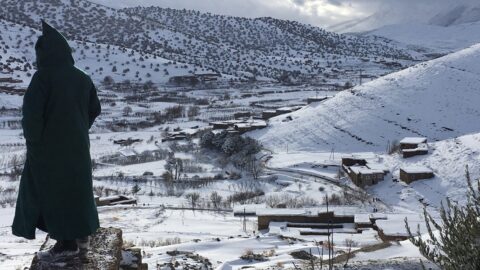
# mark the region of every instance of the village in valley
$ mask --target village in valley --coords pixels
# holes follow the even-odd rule
[[[142,248],[144,253],[142,261],[150,266],[160,269],[173,263],[196,269],[215,269],[213,265],[249,265],[270,267],[287,266],[288,262],[319,254],[321,243],[333,242],[335,247],[330,250],[332,258],[351,258],[353,265],[362,265],[361,258],[357,264],[354,258],[385,249],[410,249],[399,242],[409,239],[404,224],[405,217],[415,227],[423,224],[423,217],[413,209],[429,203],[421,199],[405,198],[412,205],[401,210],[389,201],[390,193],[382,194],[372,189],[379,185],[394,187],[402,192],[413,182],[436,178],[433,170],[424,166],[402,164],[397,171],[390,168],[396,160],[414,160],[430,154],[427,137],[407,137],[388,146],[385,153],[338,153],[334,151],[304,155],[288,149],[288,144],[278,154],[256,141],[249,142],[244,139],[253,131],[260,132],[268,127],[272,117],[284,122],[293,121],[291,114],[307,106],[319,106],[342,90],[307,86],[286,86],[271,84],[252,87],[201,89],[190,86],[174,84],[159,86],[150,83],[138,84],[127,82],[116,83],[107,78],[97,86],[103,109],[102,115],[90,134],[96,202],[103,223],[123,230],[125,243]],[[2,113],[4,126],[2,149],[4,189],[1,210],[4,215],[12,215],[15,196],[14,179],[18,179],[24,159],[24,145],[19,128],[21,119],[18,109],[4,109]],[[5,260],[17,265],[26,261],[42,241],[41,235],[36,246],[26,242],[16,244],[16,248],[27,250],[24,256],[6,256]],[[217,256],[208,255],[215,249],[228,248],[230,252]],[[252,148],[251,152],[244,152],[245,148]]]
[[[14,215],[19,181],[26,158],[26,147],[22,127],[22,100],[35,69],[33,43],[39,32],[31,18],[43,14],[60,26],[67,17],[55,17],[65,9],[71,20],[94,24],[96,16],[109,16],[110,22],[123,31],[139,31],[133,39],[124,40],[109,32],[76,30],[68,23],[64,24],[78,65],[94,79],[103,112],[90,130],[94,193],[102,228],[121,229],[122,269],[211,269],[226,270],[249,269],[319,269],[422,269],[423,264],[432,269],[438,268],[426,260],[409,240],[407,225],[416,233],[427,234],[423,209],[432,213],[432,220],[440,220],[440,208],[447,197],[457,202],[465,202],[467,186],[465,179],[466,167],[475,179],[480,175],[480,143],[478,75],[480,71],[480,45],[450,47],[406,43],[371,34],[346,35],[333,33],[308,25],[269,18],[249,19],[183,10],[136,8],[111,8],[88,1],[52,1],[54,10],[30,0],[22,4],[4,0],[10,12],[0,11],[0,93],[0,268],[16,270],[30,267],[33,255],[42,247],[47,234],[37,231],[37,240],[27,241],[12,236],[10,227]],[[221,23],[234,27],[242,38],[280,31],[288,43],[269,47],[267,38],[255,46],[234,40],[230,33],[211,34],[209,28]],[[177,25],[176,16],[183,16],[194,32]],[[333,40],[339,44],[335,47],[317,53]],[[23,5],[39,8],[28,14]],[[302,42],[294,43],[305,36],[318,37]],[[88,18],[74,16],[84,11]],[[322,261],[320,268],[308,265]],[[164,19],[166,26],[157,22]]]

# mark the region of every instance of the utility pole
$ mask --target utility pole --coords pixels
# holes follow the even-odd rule
[[[333,266],[334,252],[334,243],[333,245],[334,239],[334,230],[332,227],[331,234],[331,242],[330,246],[331,246],[332,253],[331,257],[332,257],[330,265],[330,268],[329,269],[333,270]],[[332,225],[332,221],[330,219],[330,226]]]
[[[330,233],[331,235],[330,229],[330,225],[327,230],[328,237],[327,241],[328,251],[328,269],[330,270],[332,258],[332,252],[331,247],[332,249],[332,243],[330,239]]]
[[[246,222],[246,208],[244,208],[243,223],[243,230],[246,234],[247,229]]]
[[[328,256],[328,268],[330,268],[331,255],[330,248],[330,228],[331,227],[327,226],[327,240]]]
[[[332,265],[331,261],[332,262],[333,251],[331,249],[332,244],[333,240],[333,228],[331,231],[331,221],[330,219],[329,224],[327,227],[327,237],[328,255],[328,269],[331,270]],[[326,202],[327,214],[328,216],[329,210],[329,205],[328,198],[328,194],[326,194],[325,197]],[[332,241],[331,238],[331,233],[332,235]]]

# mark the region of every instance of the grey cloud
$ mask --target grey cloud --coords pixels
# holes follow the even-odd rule
[[[344,4],[345,3],[340,2],[342,1],[336,0],[328,0],[328,4],[329,3],[333,5],[340,6]]]
[[[323,27],[351,20],[363,18],[376,14],[379,19],[376,23],[380,25],[405,21],[427,21],[427,17],[431,17],[446,8],[463,3],[475,3],[479,0],[89,0],[116,7],[135,6],[139,5],[148,6],[154,5],[164,7],[192,9],[201,11],[235,16],[254,17],[260,17],[267,16],[285,19],[295,20]]]

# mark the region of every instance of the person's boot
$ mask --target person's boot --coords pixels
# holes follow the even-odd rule
[[[87,237],[76,239],[76,242],[79,248],[82,252],[84,252],[88,250],[90,246],[90,239],[87,235]]]
[[[79,249],[77,244],[75,240],[58,240],[53,247],[48,250],[44,251],[37,252],[37,258],[42,261],[57,261],[71,258],[79,255]]]

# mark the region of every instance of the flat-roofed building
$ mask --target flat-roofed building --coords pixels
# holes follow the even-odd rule
[[[400,179],[406,183],[409,184],[415,181],[425,179],[430,179],[434,177],[435,176],[433,171],[429,168],[421,166],[414,166],[410,167],[405,167],[400,169]]]

